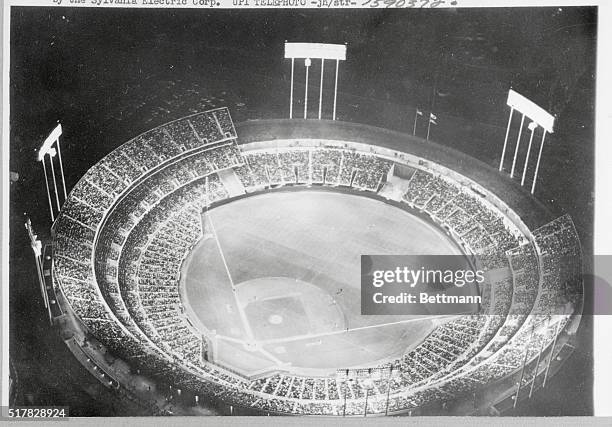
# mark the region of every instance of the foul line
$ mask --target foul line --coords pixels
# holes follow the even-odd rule
[[[231,285],[232,291],[237,308],[244,328],[250,341],[254,341],[254,336],[242,307],[238,299],[235,286],[230,273],[229,268],[227,263],[216,232],[209,209],[206,212],[214,237],[216,243],[218,248],[229,280]]]
[[[260,353],[266,358],[270,360],[275,363],[279,367],[283,367],[288,365],[288,363],[282,361],[260,346],[259,347],[260,342],[255,342],[259,345],[256,351]],[[249,343],[244,340],[222,335],[217,335],[218,340],[223,340],[243,345],[247,345]]]
[[[319,337],[335,335],[357,331],[378,328],[387,326],[407,323],[421,321],[428,319],[446,318],[450,317],[454,317],[458,316],[454,314],[452,315],[445,315],[421,317],[416,319],[408,319],[400,321],[388,323],[359,327],[347,330],[347,329],[332,331],[316,334],[299,335],[291,337],[275,339],[265,340],[260,341],[261,344],[281,343],[306,339],[318,338]]]

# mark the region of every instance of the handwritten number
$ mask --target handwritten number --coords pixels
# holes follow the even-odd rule
[[[386,8],[396,7],[397,8],[413,8],[417,6],[417,2],[420,2],[420,8],[423,8],[427,7],[431,8],[435,8],[441,5],[448,3],[453,6],[457,5],[458,2],[454,0],[449,2],[445,0],[363,0],[362,6],[368,6],[372,8],[379,8],[382,2]]]

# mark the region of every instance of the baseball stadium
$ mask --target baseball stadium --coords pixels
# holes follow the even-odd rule
[[[279,42],[273,47],[280,71],[273,83],[262,82],[256,94],[277,106],[268,110],[239,96],[258,82],[213,78],[209,90],[185,84],[209,101],[169,111],[145,120],[129,113],[126,126],[115,109],[111,119],[90,115],[100,130],[121,122],[111,149],[98,147],[79,159],[68,143],[78,139],[69,119],[49,124],[36,152],[40,165],[38,215],[27,211],[26,227],[38,270],[37,300],[46,323],[70,361],[97,384],[88,396],[126,400],[136,414],[298,415],[350,417],[397,415],[518,415],[521,408],[550,391],[579,351],[586,300],[582,277],[589,258],[583,247],[582,222],[571,209],[561,209],[546,192],[557,173],[548,147],[564,136],[559,114],[551,115],[513,90],[542,99],[525,86],[507,86],[497,102],[498,125],[489,158],[461,148],[471,143],[451,118],[446,124],[442,107],[446,93],[442,76],[433,80],[433,99],[415,106],[400,128],[362,119],[350,102],[368,103],[367,96],[356,98],[341,89],[355,69],[351,43],[319,43],[316,33],[304,43]],[[464,290],[481,301],[461,315],[425,315],[417,310],[403,315],[362,315],[361,262],[364,255],[460,255],[484,271],[485,281]],[[134,108],[154,102],[149,83],[136,90]],[[169,100],[181,98],[173,83],[159,97]],[[222,59],[240,52],[219,47]]]

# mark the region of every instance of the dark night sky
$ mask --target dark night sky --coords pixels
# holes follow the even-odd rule
[[[491,164],[499,156],[498,137],[486,134],[505,127],[508,110],[504,100],[510,86],[559,116],[557,136],[563,147],[548,154],[559,158],[543,163],[543,175],[554,175],[555,169],[575,167],[562,188],[575,187],[578,180],[588,187],[576,189],[569,202],[563,200],[565,193],[553,187],[543,192],[564,211],[579,197],[581,205],[588,205],[593,178],[587,171],[593,170],[593,130],[596,9],[574,8],[483,9],[447,11],[371,10],[341,11],[188,11],[13,8],[11,36],[11,168],[27,179],[41,179],[29,173],[34,150],[59,118],[66,129],[67,154],[75,154],[67,179],[72,186],[88,167],[115,146],[148,128],[187,113],[190,89],[208,97],[223,89],[232,92],[232,101],[246,103],[246,113],[229,106],[236,121],[252,118],[286,116],[288,62],[283,60],[283,40],[348,43],[348,59],[341,67],[339,111],[343,119],[409,131],[405,117],[411,117],[414,106],[430,106],[433,82],[445,97],[436,97],[435,114],[448,115],[452,139],[438,134],[438,142],[451,144]],[[482,125],[482,129],[468,130],[464,137],[457,128]],[[579,164],[565,164],[572,155],[579,154]],[[158,109],[170,103],[169,113]],[[175,87],[162,86],[167,81],[175,83]],[[146,114],[156,108],[159,115]]]
[[[15,7],[11,9],[10,125],[10,169],[20,174],[19,181],[11,185],[11,284],[33,280],[29,264],[21,262],[31,256],[22,224],[24,212],[31,216],[34,226],[42,230],[49,224],[42,171],[35,160],[36,150],[59,119],[64,127],[62,153],[65,157],[68,189],[106,153],[137,134],[162,123],[208,107],[228,106],[235,120],[287,116],[289,64],[282,59],[284,40],[347,43],[347,60],[340,71],[339,119],[411,132],[415,105],[426,109],[431,103],[434,80],[440,95],[435,98],[435,110],[440,123],[432,138],[441,144],[452,145],[492,165],[498,161],[508,113],[505,101],[509,86],[514,88],[558,116],[558,127],[542,165],[539,197],[557,212],[569,212],[576,221],[586,252],[591,248],[593,204],[595,60],[596,8],[552,8],[441,10],[219,11],[199,10],[88,9]],[[590,410],[589,377],[578,384],[568,372],[575,369],[590,369],[589,330],[585,331],[585,346],[556,378],[557,389],[545,392],[527,412],[534,414],[587,414]],[[12,292],[11,303],[20,308],[11,314],[15,326],[33,316],[24,301],[33,296],[26,290]],[[26,354],[30,341],[14,337]]]

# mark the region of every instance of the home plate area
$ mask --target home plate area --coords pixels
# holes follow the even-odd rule
[[[260,341],[276,341],[291,337],[330,332],[336,330],[343,330],[345,326],[342,313],[335,300],[329,295],[316,286],[296,279],[279,277],[254,279],[237,285],[237,298],[244,311],[255,340]]]

